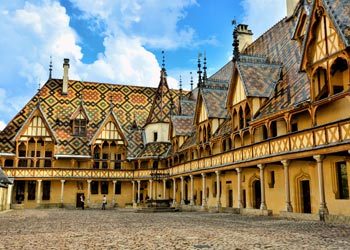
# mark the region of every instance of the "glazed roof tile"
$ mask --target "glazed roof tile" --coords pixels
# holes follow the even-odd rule
[[[151,142],[153,143],[148,143],[145,147],[137,156],[137,158],[155,158],[153,157],[161,158],[165,158],[168,154],[170,150],[171,146],[171,144],[167,142]]]
[[[197,100],[181,100],[181,115],[188,116],[193,116],[195,111],[196,101]]]
[[[175,134],[176,136],[187,135],[191,135],[192,132],[194,128],[193,125],[193,121],[194,117],[192,116],[173,116],[171,117],[173,128],[174,126]]]
[[[226,99],[228,90],[216,89],[208,89],[204,88],[200,90],[206,107],[208,112],[208,117],[211,118],[225,118],[228,116],[228,112],[226,108]]]
[[[194,130],[191,136],[184,142],[180,148],[179,152],[180,151],[181,151],[192,147],[197,145],[198,139],[198,135],[196,131],[197,130]]]

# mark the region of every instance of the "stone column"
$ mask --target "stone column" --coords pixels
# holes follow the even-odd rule
[[[217,191],[216,195],[217,201],[217,209],[220,209],[221,207],[221,199],[220,184],[220,171],[215,171],[216,175],[216,187]]]
[[[112,201],[112,207],[114,207],[116,203],[115,194],[116,185],[117,181],[115,179],[113,182],[113,186]]]
[[[153,198],[153,180],[149,180],[150,189],[149,190],[149,199],[152,200]]]
[[[135,204],[135,181],[132,181],[132,201],[134,207]]]
[[[37,180],[38,183],[37,196],[36,204],[37,202],[36,206],[39,207],[40,207],[41,200],[40,195],[41,197],[41,186],[42,180]]]
[[[242,174],[242,168],[236,168],[237,174],[237,191],[238,203],[238,207],[239,209],[243,208],[242,197],[242,192],[241,188],[242,182],[242,177],[241,172]]]
[[[175,208],[176,204],[176,180],[177,179],[173,178],[173,205]]]
[[[166,179],[163,179],[163,199],[166,199]]]
[[[184,198],[184,177],[182,176],[180,177],[181,181],[181,200],[180,204],[183,205],[185,205]]]
[[[289,169],[290,161],[288,160],[283,160],[281,161],[284,167],[284,171],[285,185],[286,205],[286,211],[289,212],[293,212],[293,209],[291,204],[290,193],[290,186]]]
[[[206,174],[204,173],[200,174],[202,175],[202,208],[206,208],[207,207],[206,196],[207,196],[206,191]]]
[[[140,180],[138,180],[137,183],[138,183],[137,192],[137,202],[139,205],[140,201]]]
[[[60,200],[62,207],[63,205],[63,204],[64,198],[63,200],[64,196],[64,186],[65,180],[61,180],[61,193]]]
[[[193,175],[190,175],[190,181],[191,179],[190,186],[190,205],[193,206],[194,204],[194,184]]]
[[[8,186],[7,195],[7,199],[6,208],[4,209],[9,210],[11,207],[12,199],[13,185],[11,184],[9,185]]]
[[[319,190],[320,200],[319,214],[322,215],[328,214],[328,209],[326,203],[325,195],[324,182],[323,166],[323,162],[324,156],[322,155],[316,155],[312,157],[317,161],[318,175]]]
[[[92,180],[87,180],[88,185],[87,192],[88,192],[87,195],[87,207],[90,207],[90,203],[91,189],[91,184]]]
[[[260,170],[260,176],[261,192],[261,202],[260,209],[262,210],[266,210],[267,208],[265,200],[265,186],[264,175],[264,171],[265,165],[263,164],[259,164],[258,167]]]

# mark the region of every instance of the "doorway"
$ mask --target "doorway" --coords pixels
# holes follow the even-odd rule
[[[228,207],[233,207],[233,190],[231,189],[229,190],[228,191]]]
[[[304,180],[300,182],[301,188],[301,212],[304,213],[311,213],[311,207],[310,190],[310,185],[309,180]]]
[[[253,208],[258,209],[260,209],[261,201],[261,187],[260,180],[257,180],[253,182]]]
[[[76,208],[81,208],[82,207],[82,203],[80,197],[82,194],[84,197],[84,193],[77,193],[76,196]]]

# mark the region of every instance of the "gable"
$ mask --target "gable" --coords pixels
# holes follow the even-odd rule
[[[202,98],[200,98],[199,108],[198,119],[198,123],[200,123],[204,121],[208,120],[208,113],[204,102]]]
[[[240,76],[238,75],[236,82],[233,84],[235,85],[234,88],[232,101],[231,106],[233,106],[238,103],[241,102],[247,98],[245,92],[243,85],[243,83]]]

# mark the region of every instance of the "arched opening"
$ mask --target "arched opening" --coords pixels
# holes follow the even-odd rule
[[[244,126],[244,119],[242,107],[240,107],[238,116],[239,118],[239,129],[242,129]]]
[[[243,146],[246,145],[250,145],[251,143],[251,133],[250,135],[249,131],[245,131],[243,134]]]
[[[241,137],[237,134],[236,136],[235,134],[234,141],[234,147],[237,148],[242,146],[242,144]]]
[[[248,104],[246,104],[245,109],[245,126],[246,128],[251,120],[251,112]]]
[[[238,115],[236,110],[234,108],[232,117],[233,131],[239,130],[238,129],[239,125],[238,124]]]
[[[211,137],[211,127],[209,123],[208,125],[207,131],[207,135],[208,141],[209,141]]]
[[[254,142],[256,143],[264,140],[268,138],[268,136],[267,129],[265,125],[262,125],[254,129]]]
[[[346,60],[342,58],[337,58],[334,62],[331,67],[330,76],[330,80],[333,90],[333,94],[335,94],[339,93],[343,91],[347,88],[347,83],[349,83],[349,74],[348,65]]]
[[[261,202],[261,187],[260,180],[255,180],[252,185],[253,191],[253,208],[258,209],[260,208]]]

